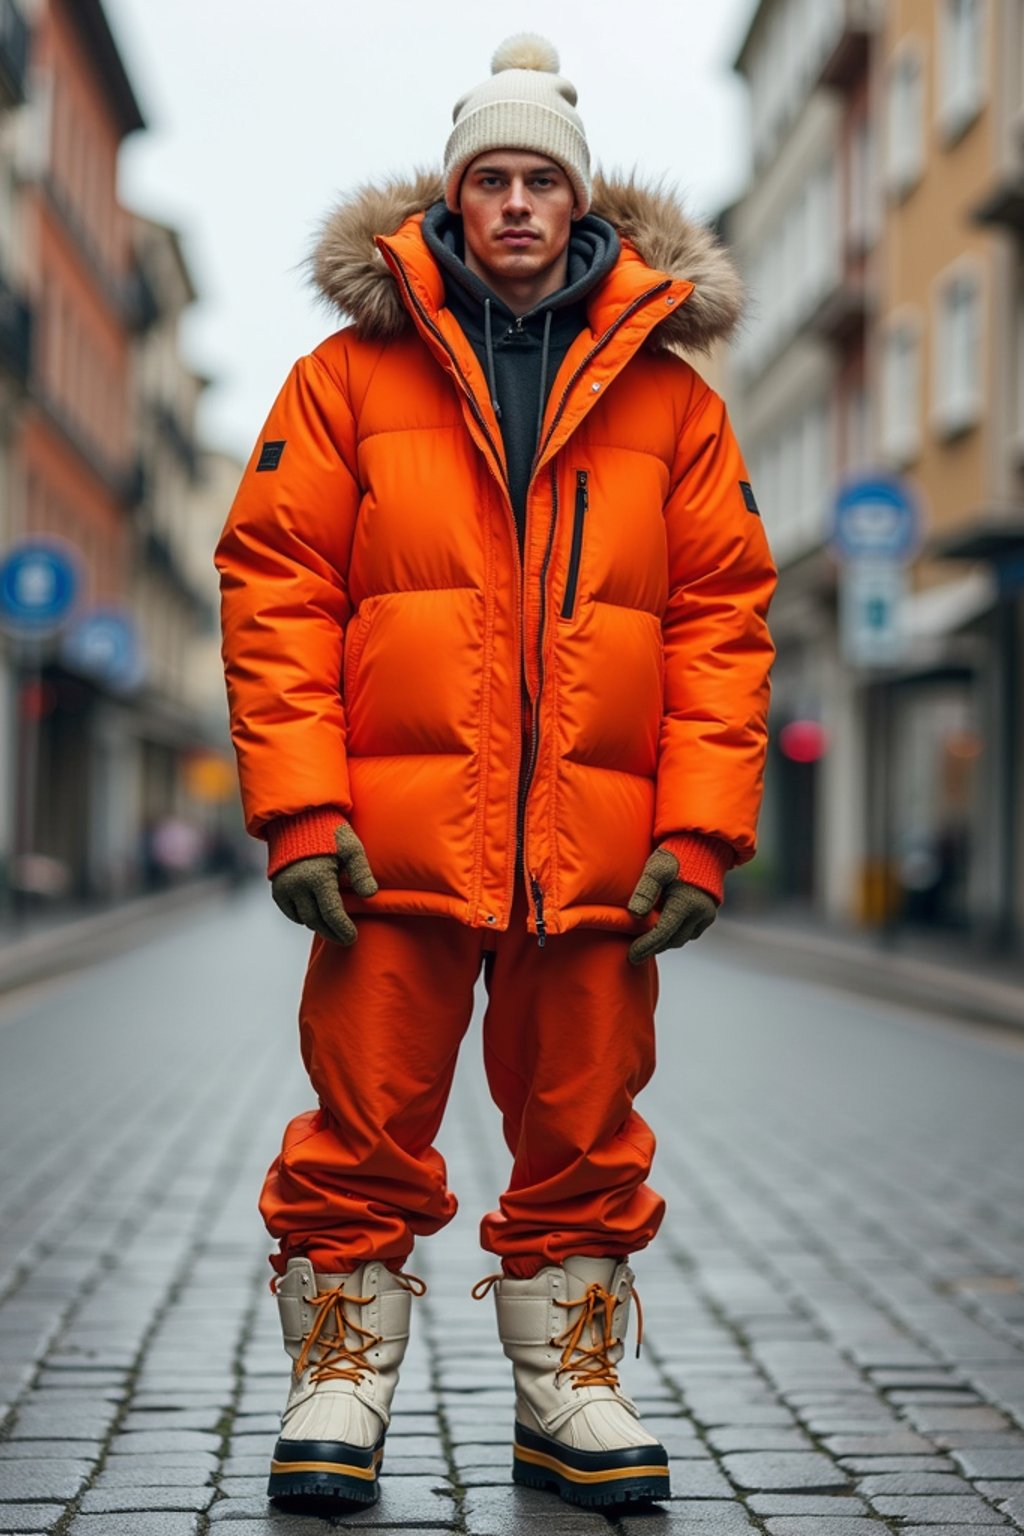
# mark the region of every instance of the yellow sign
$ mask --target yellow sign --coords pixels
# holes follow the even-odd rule
[[[234,765],[224,757],[211,753],[190,756],[185,763],[185,779],[188,792],[194,799],[205,802],[217,803],[227,801],[235,797],[237,793],[237,781]]]

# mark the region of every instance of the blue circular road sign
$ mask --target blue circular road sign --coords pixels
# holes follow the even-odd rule
[[[0,625],[19,632],[35,632],[58,627],[66,617],[74,602],[78,587],[78,573],[71,549],[52,541],[25,541],[10,551],[0,564]]]
[[[836,555],[843,560],[907,563],[917,551],[922,533],[920,502],[907,481],[896,476],[874,474],[853,479],[841,486],[834,502],[831,546]]]
[[[141,647],[134,622],[129,615],[117,609],[96,607],[82,614],[74,623],[62,639],[61,650],[65,663],[117,690],[128,690],[142,681],[144,669]]]

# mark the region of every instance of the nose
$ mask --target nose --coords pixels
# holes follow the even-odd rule
[[[520,176],[515,176],[510,179],[508,190],[503,203],[503,211],[506,215],[517,216],[529,215],[531,208],[524,179]]]

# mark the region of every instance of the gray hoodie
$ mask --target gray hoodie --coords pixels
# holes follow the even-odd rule
[[[439,201],[426,210],[422,234],[443,275],[447,304],[481,362],[502,433],[509,472],[510,492],[521,550],[523,546],[526,497],[549,391],[570,345],[587,323],[584,299],[613,266],[619,254],[619,238],[611,224],[590,213],[574,224],[570,240],[567,285],[518,318],[487,284],[465,266],[462,219]]]

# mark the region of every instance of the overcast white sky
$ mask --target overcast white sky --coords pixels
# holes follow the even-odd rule
[[[730,67],[754,0],[524,0],[515,8],[449,0],[105,0],[107,12],[149,126],[122,150],[121,195],[128,205],[180,228],[201,299],[185,328],[185,349],[191,363],[217,379],[202,408],[201,427],[206,442],[246,457],[290,364],[336,326],[307,288],[300,268],[320,221],[340,193],[369,178],[440,162],[455,100],[488,74],[494,48],[508,33],[533,29],[551,38],[561,54],[562,72],[575,83],[593,157],[606,168],[631,165],[678,182],[695,214],[710,215],[740,192],[747,174],[745,92]]]

